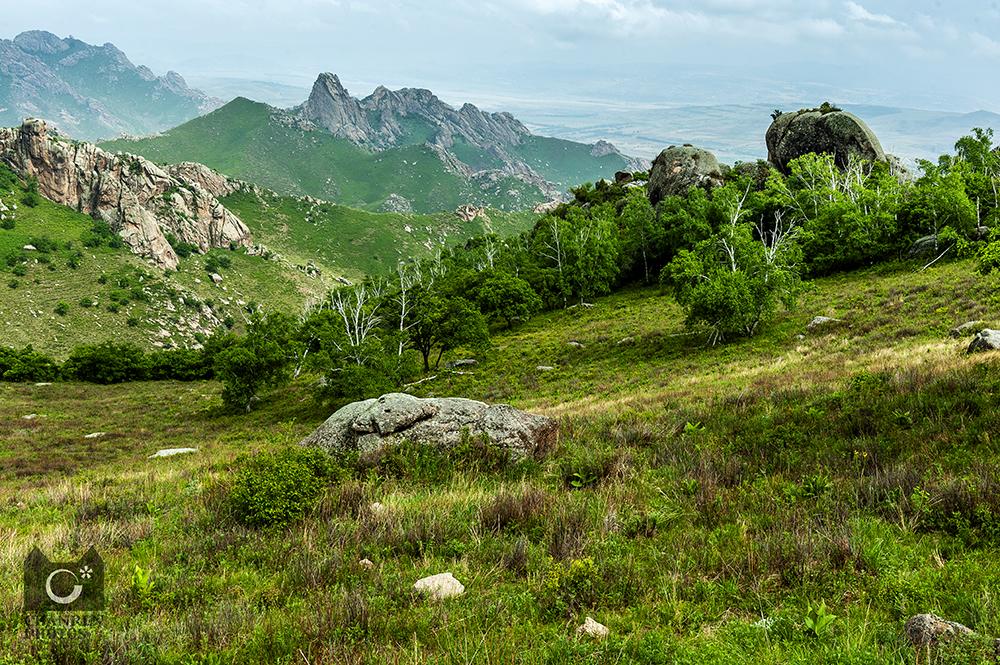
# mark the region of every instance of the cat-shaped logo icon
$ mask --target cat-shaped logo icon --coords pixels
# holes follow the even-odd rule
[[[36,546],[25,559],[24,576],[24,610],[30,612],[59,611],[97,611],[104,609],[104,563],[93,546],[76,562],[61,563],[51,562]]]

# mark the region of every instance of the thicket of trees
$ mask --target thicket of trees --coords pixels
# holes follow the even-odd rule
[[[688,324],[715,342],[755,334],[779,308],[792,306],[802,279],[919,254],[926,264],[951,256],[978,255],[982,272],[1000,271],[1000,154],[990,130],[977,129],[957,142],[955,154],[920,163],[916,177],[892,164],[858,162],[840,170],[829,155],[808,155],[792,162],[787,177],[764,163],[739,164],[728,172],[725,184],[709,192],[695,187],[682,196],[668,196],[654,208],[646,196],[643,173],[617,183],[603,181],[573,189],[574,199],[539,219],[530,231],[505,239],[489,233],[426,260],[401,262],[394,273],[334,291],[296,318],[277,313],[253,314],[242,337],[221,333],[213,337],[199,361],[175,356],[161,362],[160,374],[196,376],[212,373],[223,381],[225,402],[235,409],[249,409],[260,392],[306,373],[320,376],[324,398],[358,398],[393,389],[421,374],[438,368],[444,355],[457,348],[476,349],[488,345],[490,327],[513,327],[540,312],[571,306],[631,284],[662,284],[686,311]],[[106,380],[83,361],[96,352],[92,349],[68,362],[63,374]],[[0,353],[0,375],[21,376],[28,361],[6,365]],[[136,376],[155,375],[149,363]]]

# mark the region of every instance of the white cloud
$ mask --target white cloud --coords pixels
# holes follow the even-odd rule
[[[847,1],[846,5],[848,16],[852,20],[891,26],[899,25],[901,23],[887,14],[877,14],[871,12],[861,5],[853,1]]]

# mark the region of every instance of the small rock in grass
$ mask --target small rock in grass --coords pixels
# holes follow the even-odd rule
[[[173,449],[162,449],[153,454],[148,457],[150,459],[154,458],[167,457],[183,454],[198,452],[196,448],[175,448]]]
[[[38,418],[37,414],[31,413],[33,414],[28,414],[21,417],[24,420],[34,420]]]
[[[374,564],[369,558],[364,558],[359,561],[359,565],[366,570],[370,570],[374,568]]]
[[[571,341],[570,340],[567,344],[572,347],[580,349],[585,348],[585,346],[581,343],[575,340]]]
[[[617,342],[617,345],[628,345],[634,343],[634,338],[630,336],[628,336],[623,338]]]
[[[556,370],[554,369],[556,368],[552,366],[540,365],[535,368],[539,371],[547,372]]]
[[[420,579],[414,585],[413,589],[419,592],[428,594],[432,600],[441,600],[460,595],[464,593],[465,589],[464,585],[455,578],[451,572],[445,572]]]
[[[822,316],[817,316],[806,326],[810,330],[814,330],[831,327],[835,325],[843,322],[842,320],[830,317]]]
[[[39,382],[34,384],[37,387],[49,386],[54,385],[50,382]]]
[[[607,638],[610,632],[608,627],[596,621],[592,618],[587,616],[584,623],[577,628],[577,634],[590,637],[599,640]]]
[[[959,623],[946,620],[934,614],[919,614],[910,618],[904,626],[904,632],[912,644],[918,647],[929,646],[954,637],[972,635],[974,631]]]
[[[107,432],[94,432],[86,435],[82,438],[89,439],[95,439],[100,438],[106,436]]]
[[[1000,350],[1000,330],[985,329],[976,334],[969,346],[967,352],[970,353],[986,351]]]
[[[373,502],[369,507],[370,512],[374,515],[379,515],[383,514],[387,512],[387,508],[383,504],[379,502]]]

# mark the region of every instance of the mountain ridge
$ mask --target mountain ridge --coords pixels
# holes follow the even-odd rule
[[[0,125],[18,126],[25,117],[44,119],[65,134],[81,140],[98,140],[125,134],[146,134],[169,128],[222,105],[220,101],[189,87],[181,75],[173,71],[157,77],[148,67],[133,64],[125,53],[109,42],[99,46],[71,37],[61,38],[50,32],[33,30],[20,33],[11,40],[0,40]]]

